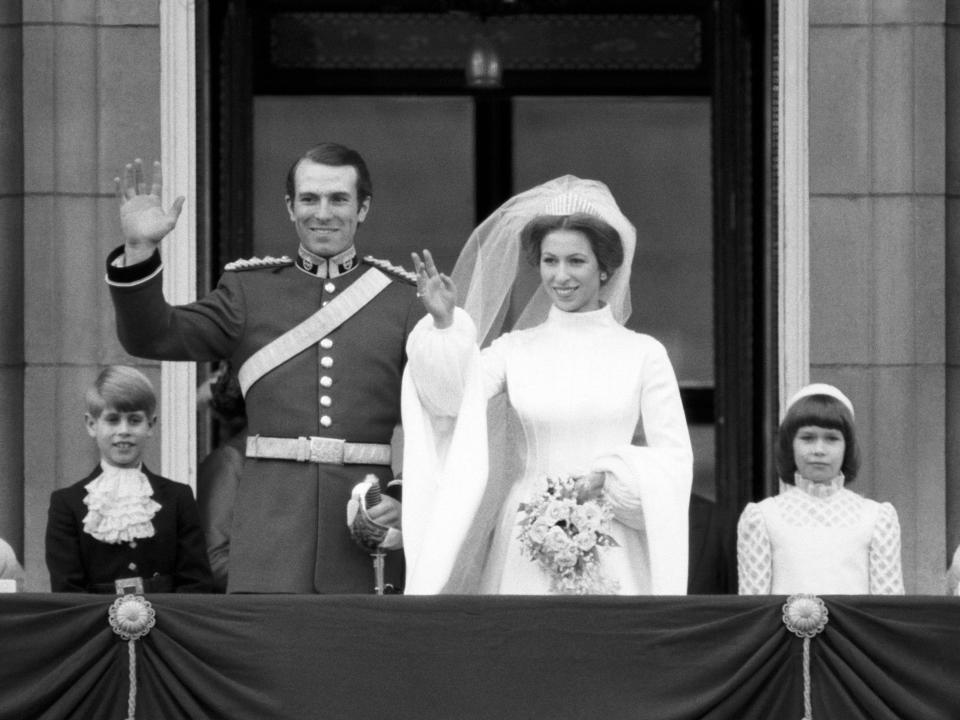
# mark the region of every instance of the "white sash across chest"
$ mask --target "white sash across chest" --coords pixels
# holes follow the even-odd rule
[[[237,372],[242,392],[245,396],[251,386],[266,374],[316,343],[352,316],[375,297],[390,284],[391,278],[375,268],[371,268],[339,295],[302,322],[275,339],[249,357]]]

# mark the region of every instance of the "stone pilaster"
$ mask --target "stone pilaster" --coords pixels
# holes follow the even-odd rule
[[[22,561],[23,555],[23,491],[24,483],[23,460],[23,376],[24,372],[23,283],[23,162],[24,158],[22,88],[22,18],[19,3],[5,3],[0,6],[0,279],[0,399],[0,531],[0,536],[12,545]]]
[[[855,403],[864,461],[855,489],[871,498],[891,501],[899,512],[903,536],[903,565],[908,592],[940,593],[945,549],[947,347],[944,328],[947,321],[944,46],[944,5],[942,1],[896,2],[813,0],[811,6],[810,91],[811,125],[811,306],[810,379],[836,383],[849,393]]]
[[[116,340],[112,307],[103,278],[103,260],[120,236],[113,180],[125,163],[141,156],[147,165],[159,155],[159,95],[160,63],[158,3],[154,0],[88,0],[84,2],[23,2],[23,104],[25,157],[24,180],[26,195],[23,238],[25,359],[23,424],[25,556],[29,590],[43,590],[49,586],[42,552],[49,492],[79,480],[94,467],[98,456],[83,427],[83,391],[105,364],[121,362],[142,366],[159,387],[159,365],[129,358]],[[156,437],[145,461],[159,470],[159,451]]]

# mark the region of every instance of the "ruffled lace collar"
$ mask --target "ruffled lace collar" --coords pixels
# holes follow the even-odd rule
[[[810,480],[795,472],[794,481],[794,487],[782,481],[780,483],[780,491],[783,492],[788,490],[793,487],[811,496],[821,498],[829,498],[833,496],[843,488],[845,480],[843,473],[840,473],[827,483],[818,483]]]
[[[152,499],[153,490],[141,467],[133,468],[119,468],[101,461],[102,473],[85,486],[87,494],[83,501],[89,510],[83,520],[85,532],[102,542],[113,544],[132,542],[140,538],[153,537],[155,530],[151,520],[162,506]]]

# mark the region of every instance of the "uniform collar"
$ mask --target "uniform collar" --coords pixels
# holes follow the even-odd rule
[[[347,249],[336,255],[328,258],[319,256],[307,250],[301,245],[298,249],[298,255],[296,261],[297,267],[308,274],[321,278],[335,278],[353,270],[360,264],[355,247],[351,245]]]

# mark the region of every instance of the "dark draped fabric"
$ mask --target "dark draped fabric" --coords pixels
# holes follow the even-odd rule
[[[234,595],[158,595],[147,597],[156,612],[156,626],[136,642],[137,718],[189,719],[302,718],[478,719],[537,718],[795,720],[803,715],[802,642],[782,624],[783,597],[700,596],[645,598],[577,598]],[[960,600],[919,596],[899,598],[825,596],[830,622],[811,642],[813,717],[819,720],[949,720],[960,715]],[[128,643],[113,632],[108,622],[109,596],[20,594],[0,596],[0,718],[6,720],[40,718],[125,718],[128,692]]]

